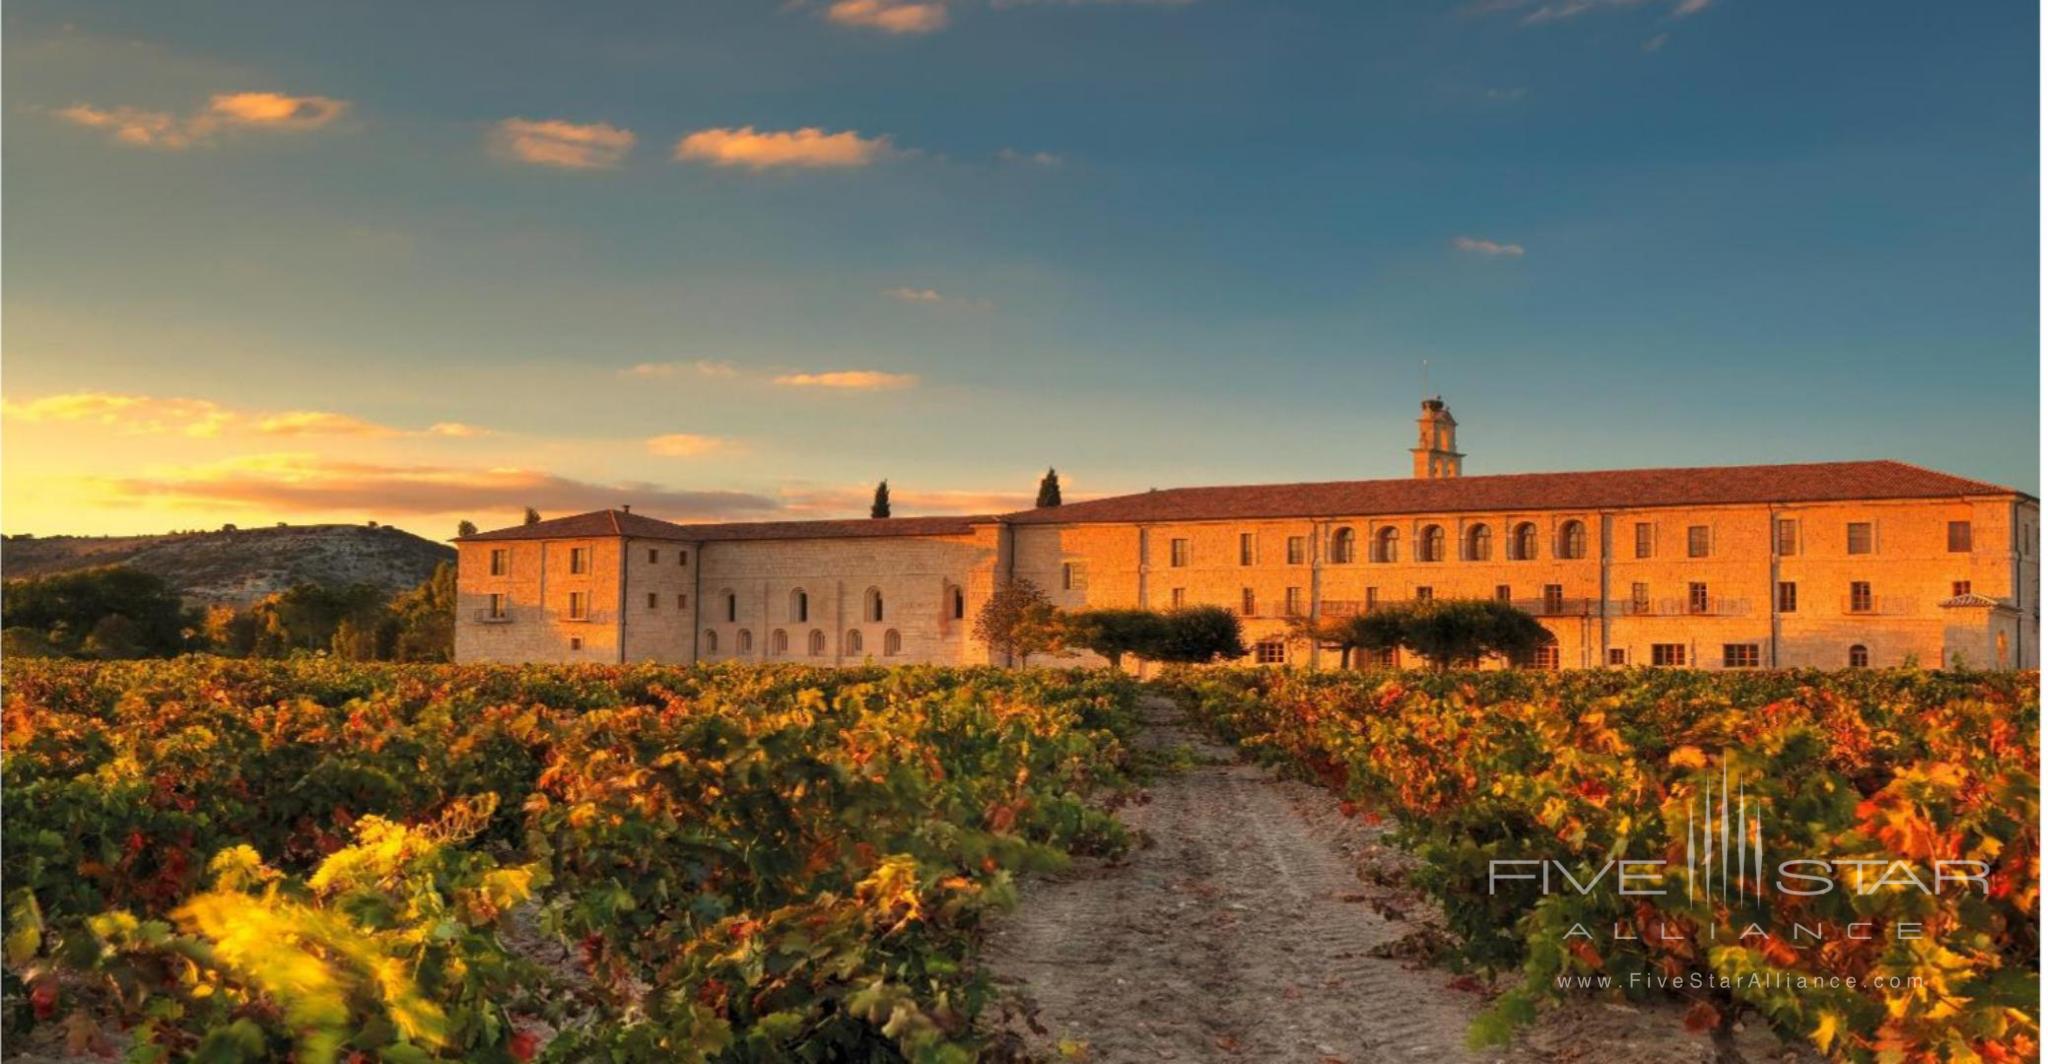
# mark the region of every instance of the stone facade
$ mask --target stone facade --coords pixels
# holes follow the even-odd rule
[[[1255,661],[1334,668],[1335,655],[1287,638],[1293,617],[1347,614],[1410,598],[1503,598],[1536,615],[1557,639],[1540,664],[1575,668],[1679,664],[1706,668],[1943,665],[2039,667],[2039,502],[2025,493],[1890,462],[1463,478],[1453,422],[1440,400],[1429,401],[1418,423],[1415,485],[1392,481],[1155,492],[1002,516],[687,526],[610,510],[460,539],[458,661],[752,661],[984,663],[992,657],[972,636],[972,619],[1001,580],[1031,579],[1063,609],[1221,605],[1241,612]]]

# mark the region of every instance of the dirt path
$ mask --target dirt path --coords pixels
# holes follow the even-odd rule
[[[1332,805],[1327,795],[1237,761],[1234,751],[1207,741],[1185,726],[1172,702],[1150,699],[1142,745],[1160,751],[1189,750],[1195,764],[1155,781],[1147,801],[1121,811],[1126,823],[1150,839],[1122,862],[1080,869],[1061,880],[1029,884],[1022,907],[993,934],[988,959],[996,974],[1035,1009],[1047,1043],[1084,1043],[1089,1061],[1484,1061],[1505,1056],[1466,1052],[1463,1033],[1479,1005],[1474,996],[1445,988],[1449,975],[1372,956],[1369,951],[1408,933],[1370,909],[1354,867],[1329,836],[1333,828],[1301,813],[1306,800]]]
[[[1725,1064],[1732,1061],[1816,1063],[1811,1054],[1756,1028],[1740,1029],[1722,1044],[1684,1031],[1678,1004],[1640,1005],[1583,999],[1547,1012],[1505,1049],[1467,1051],[1464,1034],[1485,1003],[1478,993],[1451,988],[1451,972],[1373,954],[1417,929],[1409,920],[1423,905],[1413,893],[1361,881],[1362,866],[1386,869],[1408,859],[1380,842],[1381,832],[1342,815],[1329,793],[1250,764],[1189,728],[1171,701],[1147,699],[1141,748],[1192,764],[1160,776],[1141,799],[1118,813],[1145,840],[1120,862],[1079,862],[1066,876],[1027,883],[1020,908],[994,927],[984,959],[1017,1004],[1007,1029],[1033,1051],[1100,1064],[1163,1061],[1299,1062],[1335,1064],[1417,1061],[1498,1064]]]

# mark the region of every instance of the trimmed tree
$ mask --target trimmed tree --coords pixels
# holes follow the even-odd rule
[[[1343,651],[1345,667],[1350,667],[1353,652],[1402,648],[1425,658],[1435,670],[1477,665],[1485,658],[1498,656],[1516,664],[1527,660],[1537,649],[1554,638],[1533,616],[1506,603],[1490,600],[1435,600],[1392,604],[1356,616],[1317,625],[1312,633],[1324,646]]]
[[[467,520],[462,520],[458,526],[458,537],[464,537],[477,535],[478,529],[474,522]]]
[[[1245,657],[1250,651],[1243,643],[1241,621],[1235,612],[1220,606],[1209,605],[1188,607],[1167,612],[1161,618],[1161,630],[1155,645],[1143,655],[1158,662],[1196,664]]]
[[[878,483],[875,490],[871,510],[870,517],[874,519],[885,519],[891,516],[888,482],[884,479]]]
[[[1030,655],[1049,653],[1060,649],[1063,627],[1058,612],[1041,589],[1029,579],[1014,578],[998,586],[979,611],[974,628],[974,637],[994,650],[1015,658],[1020,667],[1027,665]]]
[[[1065,618],[1065,644],[1087,650],[1106,658],[1111,668],[1121,670],[1124,655],[1147,657],[1160,642],[1165,630],[1165,619],[1157,613],[1139,609],[1096,609],[1072,613]]]
[[[1056,507],[1062,505],[1061,488],[1059,479],[1055,469],[1049,468],[1039,486],[1035,507]]]
[[[539,523],[542,519],[540,513],[534,507],[528,507],[525,509],[523,522],[526,525],[534,525]]]

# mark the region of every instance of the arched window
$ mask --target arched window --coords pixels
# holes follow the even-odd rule
[[[901,635],[896,629],[889,629],[884,633],[883,644],[883,656],[895,656],[901,653]]]
[[[810,655],[815,657],[824,655],[826,651],[826,640],[825,633],[820,629],[813,629],[810,633],[808,639],[808,651]]]
[[[1442,527],[1432,524],[1423,529],[1418,545],[1418,560],[1426,562],[1439,562],[1445,559],[1445,533]]]
[[[1355,561],[1356,539],[1354,530],[1349,527],[1341,527],[1333,533],[1330,545],[1330,559],[1333,564],[1348,564]]]
[[[788,634],[786,630],[778,628],[773,630],[770,637],[769,652],[771,656],[785,656],[789,650]]]
[[[1849,646],[1848,657],[1849,668],[1865,668],[1869,666],[1869,654],[1867,646],[1859,644]]]
[[[1586,530],[1582,521],[1571,520],[1564,523],[1559,530],[1557,557],[1564,559],[1582,559],[1587,555]]]
[[[737,621],[737,595],[729,589],[722,593],[724,598],[725,619],[729,623]]]
[[[750,630],[744,628],[737,631],[735,652],[742,655],[751,654],[753,650],[753,638]]]
[[[804,589],[799,588],[792,590],[790,598],[790,617],[792,621],[799,623],[808,622],[808,595]]]
[[[718,647],[718,636],[715,630],[707,629],[703,634],[704,651],[706,655],[715,655],[719,652]]]
[[[1469,561],[1486,561],[1491,559],[1492,541],[1490,526],[1478,524],[1473,526],[1467,531],[1465,539],[1465,559]]]
[[[956,585],[952,590],[951,597],[951,615],[953,619],[964,619],[965,609],[965,602],[964,589]]]
[[[1372,559],[1375,562],[1393,562],[1398,560],[1398,542],[1399,534],[1396,528],[1389,526],[1380,528],[1374,535]]]
[[[1512,560],[1534,560],[1537,556],[1537,528],[1533,523],[1525,522],[1515,525],[1511,534],[1509,555]]]
[[[884,620],[884,603],[882,592],[877,588],[871,587],[865,592],[863,618],[874,623]]]
[[[845,648],[847,655],[858,655],[863,653],[863,637],[860,629],[851,629],[846,633]]]

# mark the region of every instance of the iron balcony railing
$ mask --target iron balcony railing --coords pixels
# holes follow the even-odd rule
[[[1703,599],[1687,597],[1621,600],[1617,613],[1627,616],[1675,616],[1710,617],[1747,616],[1751,610],[1748,599],[1709,596]]]
[[[478,623],[493,624],[500,624],[511,623],[513,619],[509,612],[494,612],[488,609],[479,609],[474,612],[474,618]]]

